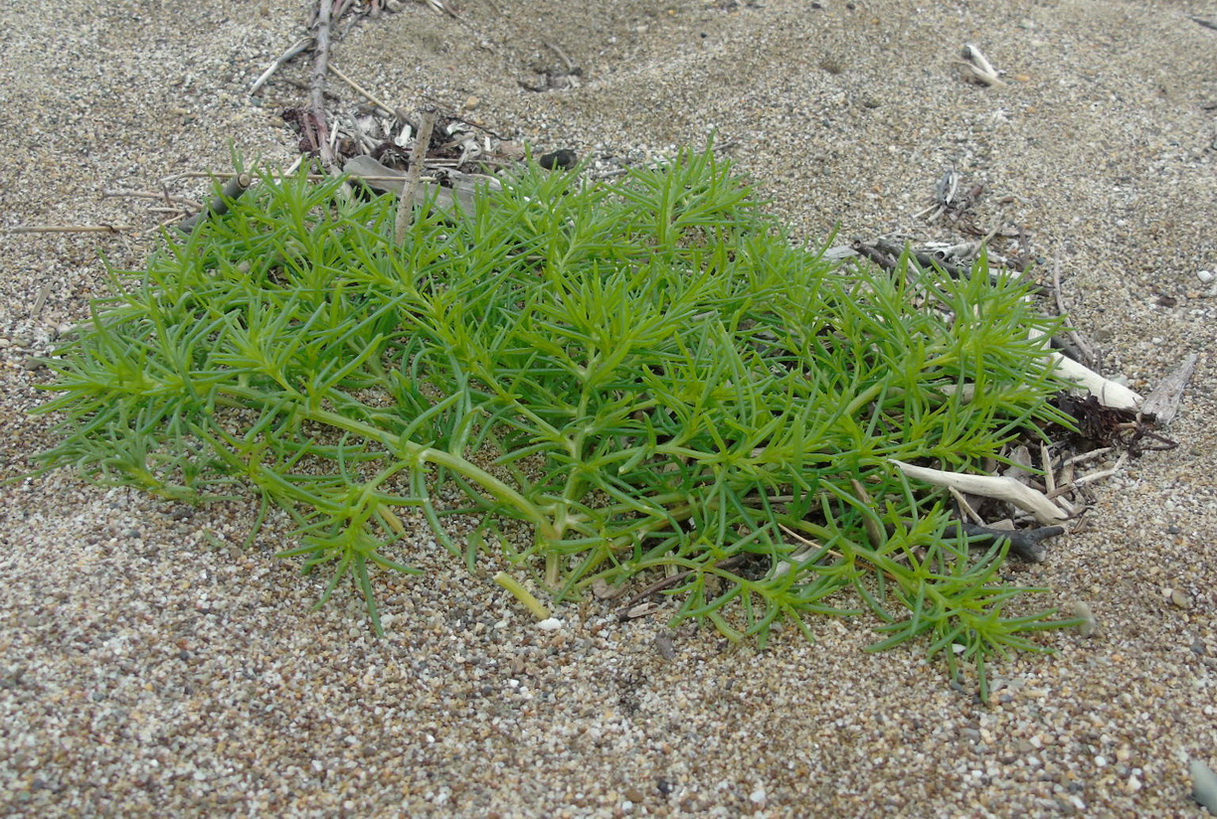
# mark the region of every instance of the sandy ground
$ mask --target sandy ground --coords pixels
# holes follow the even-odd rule
[[[1086,527],[1055,542],[1048,563],[1012,569],[1023,582],[1050,587],[1045,604],[1088,603],[1101,623],[1096,636],[1053,635],[1056,653],[1000,663],[998,696],[986,707],[909,649],[867,656],[867,624],[822,623],[815,647],[787,631],[762,654],[748,647],[726,652],[714,633],[681,629],[670,661],[654,649],[662,620],[619,624],[599,606],[567,607],[564,631],[542,633],[488,577],[470,577],[420,534],[408,560],[429,570],[422,579],[378,578],[390,636],[371,639],[353,598],[310,612],[323,582],[273,558],[287,527],[273,521],[250,552],[239,548],[255,509],[238,505],[191,511],[125,490],[89,488],[68,472],[3,487],[0,509],[0,810],[6,816],[114,815],[757,816],[1204,816],[1190,796],[1189,756],[1217,767],[1217,524],[1214,338],[1217,260],[1217,33],[1188,17],[1217,18],[1211,3],[1107,0],[943,1],[916,12],[900,1],[462,0],[457,20],[418,3],[352,30],[335,48],[334,63],[391,104],[416,107],[427,99],[539,147],[636,156],[703,141],[712,132],[802,236],[950,235],[915,218],[947,167],[986,187],[980,222],[1005,214],[1027,226],[1035,255],[1058,264],[1076,325],[1103,347],[1105,368],[1144,392],[1188,352],[1200,353],[1198,372],[1170,433],[1181,447],[1141,458],[1100,487]],[[0,226],[64,223],[154,225],[147,201],[102,196],[113,189],[158,190],[158,179],[180,171],[229,168],[229,146],[278,167],[290,163],[295,140],[277,113],[303,100],[304,64],[289,66],[255,105],[245,93],[254,77],[304,31],[305,2],[11,1],[0,6]],[[119,266],[139,265],[156,238],[134,231],[118,235],[0,235],[0,471],[16,476],[48,441],[47,420],[27,417],[41,374],[27,364],[104,289],[100,253]],[[967,82],[956,61],[964,43],[975,43],[1008,78],[1004,88]],[[568,61],[581,69],[579,88],[539,93],[521,88]],[[361,101],[345,86],[333,86],[347,109]]]

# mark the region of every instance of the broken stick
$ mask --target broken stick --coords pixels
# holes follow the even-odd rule
[[[238,198],[252,185],[253,179],[249,173],[241,173],[230,178],[225,184],[221,191],[220,195],[216,197],[202,210],[178,224],[177,229],[183,233],[189,234],[210,215],[223,215],[229,211],[229,202]]]

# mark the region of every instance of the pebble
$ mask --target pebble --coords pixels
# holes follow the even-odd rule
[[[1211,283],[1214,279],[1214,273],[1208,270],[1199,270],[1196,277],[1203,283]]]
[[[1193,782],[1193,796],[1196,802],[1203,806],[1213,815],[1217,815],[1217,776],[1204,760],[1194,757],[1190,760],[1189,772]]]

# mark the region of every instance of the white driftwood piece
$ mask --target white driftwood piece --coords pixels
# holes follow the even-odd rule
[[[1057,373],[1084,388],[1097,399],[1102,406],[1114,409],[1133,411],[1139,410],[1144,399],[1136,392],[1123,385],[1105,378],[1087,367],[1052,350],[1050,355]],[[1030,332],[1031,339],[1042,338],[1047,345],[1047,339],[1041,331],[1034,329]]]
[[[1068,514],[1052,502],[1043,494],[1010,477],[985,476],[951,472],[913,465],[892,459],[892,463],[899,467],[908,477],[938,486],[954,488],[961,492],[1002,500],[1034,515],[1039,524],[1050,525],[1068,519]]]

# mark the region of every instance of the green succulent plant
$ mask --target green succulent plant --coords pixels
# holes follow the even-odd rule
[[[910,484],[891,459],[971,471],[1052,423],[1068,423],[1049,401],[1063,386],[1030,328],[1059,329],[1032,308],[1024,282],[977,272],[957,280],[905,264],[894,274],[855,263],[839,264],[793,242],[730,166],[709,151],[686,151],[662,169],[636,169],[610,184],[529,166],[458,215],[424,203],[401,245],[392,240],[397,197],[361,195],[344,182],[270,177],[186,237],[170,237],[142,271],[111,272],[113,290],[52,361],[54,398],[39,411],[59,416],[62,442],[41,456],[44,467],[75,466],[90,478],[198,503],[251,491],[299,521],[298,545],[282,553],[333,573],[322,602],[352,577],[379,631],[373,568],[410,572],[399,510],[421,509],[440,543],[472,565],[504,520],[525,521],[534,537],[512,549],[512,561],[537,569],[543,584],[559,602],[607,585],[667,578],[663,593],[680,601],[674,619],[705,618],[731,638],[765,638],[779,620],[811,633],[808,616],[874,613],[881,621],[879,650],[920,637],[958,673],[961,664],[977,666],[984,689],[986,658],[1009,649],[1044,650],[1031,633],[1066,624],[1049,611],[1010,615],[1006,606],[1026,591],[998,578],[1008,547],[969,548],[940,489]],[[450,515],[476,516],[475,537],[458,543],[445,520]]]

